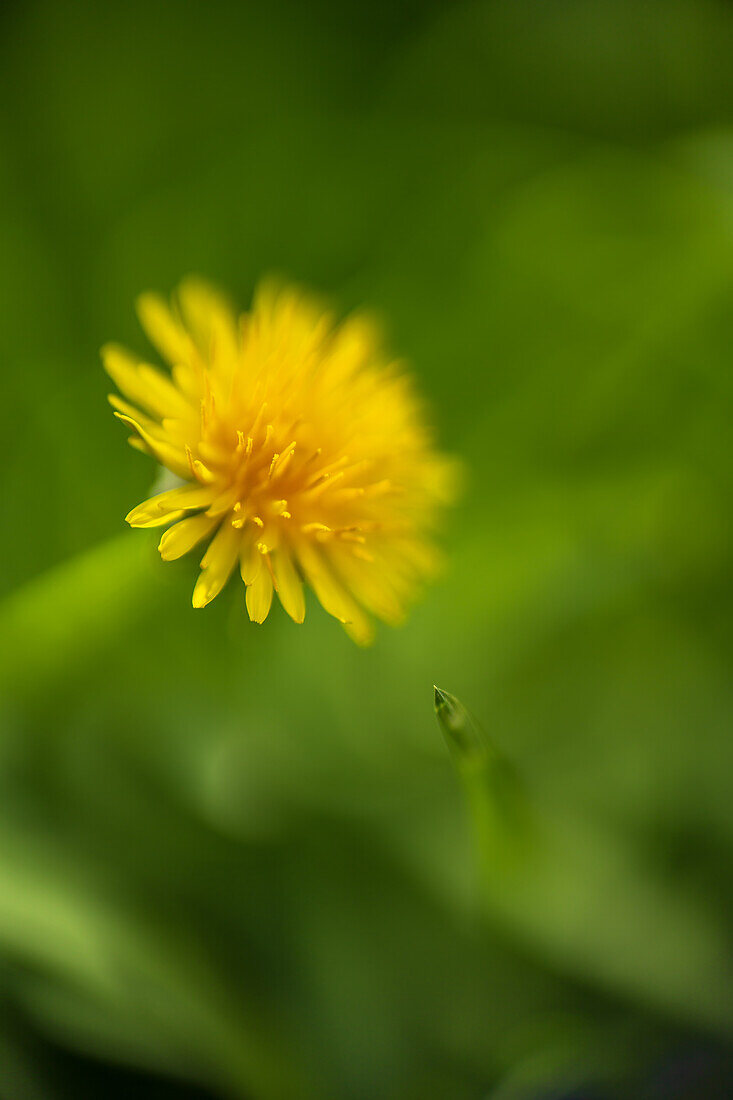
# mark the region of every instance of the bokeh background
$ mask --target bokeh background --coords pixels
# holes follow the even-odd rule
[[[733,7],[722,0],[201,1],[8,0],[0,16],[0,348],[3,439],[0,485],[0,1097],[5,1100],[118,1097],[195,1100],[548,1100],[552,1098],[721,1098],[733,1095],[733,740],[731,736],[731,445],[733,330]],[[123,515],[147,494],[155,474],[111,417],[97,349],[111,338],[147,353],[132,307],[141,289],[167,290],[192,270],[223,284],[245,306],[260,275],[275,270],[321,290],[345,310],[366,302],[386,317],[393,347],[413,363],[444,448],[463,457],[470,474],[463,499],[444,529],[449,568],[406,625],[362,652],[310,601],[305,626],[296,629],[277,607],[262,628],[248,623],[239,584],[201,613],[189,607],[196,561],[160,564],[153,534],[124,530]],[[481,863],[460,780],[432,713],[433,681],[463,698],[521,778],[542,858]]]

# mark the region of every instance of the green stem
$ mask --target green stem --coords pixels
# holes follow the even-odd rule
[[[115,635],[141,617],[155,595],[158,578],[149,540],[126,532],[50,570],[9,594],[0,605],[0,633],[4,654],[0,670],[0,698],[7,700],[23,699],[52,681],[65,678]]]

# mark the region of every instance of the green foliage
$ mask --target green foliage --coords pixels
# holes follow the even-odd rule
[[[733,234],[732,11],[722,0],[569,0],[416,4],[257,4],[36,0],[3,8],[0,54],[7,92],[0,107],[0,216],[4,435],[0,604],[0,1088],[1,1100],[128,1095],[145,1079],[150,1095],[421,1100],[533,1099],[596,1086],[601,1096],[646,1095],[676,1050],[693,1050],[698,1068],[726,1056],[733,1032],[729,948],[733,912],[730,573]],[[361,652],[311,602],[301,629],[275,611],[261,628],[249,623],[236,586],[201,613],[189,606],[196,563],[160,564],[149,534],[124,532],[123,515],[148,492],[151,465],[128,448],[107,407],[98,347],[109,338],[146,348],[131,316],[134,295],[199,270],[246,303],[257,277],[275,268],[331,294],[344,309],[366,302],[385,314],[396,350],[415,364],[443,446],[467,461],[466,496],[444,532],[449,569],[405,625]],[[448,755],[428,711],[434,679],[466,698],[492,737],[466,762],[464,740]],[[695,1099],[715,1094],[699,1068]]]

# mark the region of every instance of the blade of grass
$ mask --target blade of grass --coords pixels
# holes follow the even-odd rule
[[[461,701],[443,690],[435,689],[436,714],[454,759],[469,811],[470,823],[479,858],[481,882],[488,914],[507,936],[539,953],[542,960],[586,980],[590,977],[615,993],[637,997],[675,1018],[704,1024],[729,1035],[733,1010],[733,993],[727,965],[728,937],[720,919],[693,894],[679,889],[640,857],[625,839],[592,819],[580,821],[570,808],[552,807],[539,792],[526,793],[511,766],[489,742]]]

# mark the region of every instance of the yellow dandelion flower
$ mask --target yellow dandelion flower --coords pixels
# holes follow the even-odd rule
[[[384,356],[376,326],[364,317],[354,315],[339,324],[315,301],[299,290],[266,283],[258,290],[251,311],[238,318],[224,299],[207,284],[191,277],[180,286],[172,306],[153,293],[138,300],[139,318],[151,341],[170,364],[170,373],[141,361],[117,345],[106,345],[102,353],[106,370],[126,399],[109,397],[118,417],[132,429],[131,444],[158,459],[181,483],[141,503],[126,516],[131,527],[167,527],[158,546],[163,560],[174,560],[209,539],[193,594],[193,606],[201,609],[219,594],[237,565],[246,588],[246,606],[251,620],[262,623],[268,615],[274,591],[292,620],[301,623],[305,615],[304,581],[358,644],[372,640],[372,616],[396,624],[437,561],[429,533],[438,507],[451,497],[451,462],[435,453],[410,381],[399,365]]]

